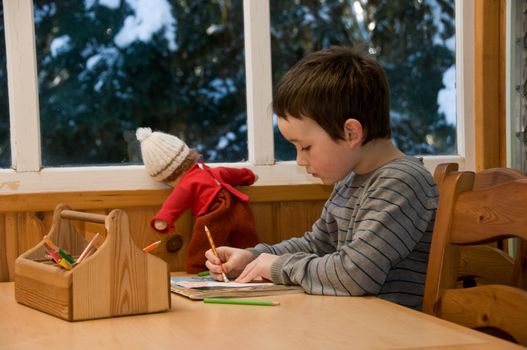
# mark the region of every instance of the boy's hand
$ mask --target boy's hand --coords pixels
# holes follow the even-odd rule
[[[245,283],[253,281],[271,280],[271,267],[275,260],[279,257],[276,255],[265,253],[261,253],[258,257],[248,264],[240,275],[234,282]]]
[[[241,273],[248,263],[250,263],[255,257],[252,253],[244,249],[220,246],[216,249],[218,253],[219,258],[215,256],[212,250],[210,249],[205,252],[205,256],[207,260],[205,264],[214,280],[223,280],[222,271],[229,277],[235,278]]]

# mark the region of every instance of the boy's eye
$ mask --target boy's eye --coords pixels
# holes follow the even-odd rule
[[[312,147],[310,146],[303,146],[305,147],[301,147],[301,151],[307,151]]]

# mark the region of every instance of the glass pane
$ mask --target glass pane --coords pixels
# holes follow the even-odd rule
[[[7,71],[6,60],[5,41],[3,7],[3,1],[0,0],[0,168],[9,168],[11,164],[10,138],[9,123],[8,94],[7,81]]]
[[[410,155],[424,155],[457,154],[456,140],[455,79],[455,39],[454,0],[378,1],[322,0],[317,1],[297,0],[270,0],[271,14],[273,76],[274,85],[293,64],[308,53],[336,45],[350,45],[361,42],[367,44],[369,53],[374,56],[387,72],[391,90],[391,109],[393,140],[402,151]],[[276,136],[275,145],[276,158],[280,160],[294,160],[295,152],[282,137]]]
[[[205,161],[237,161],[247,158],[244,50],[242,1],[102,0],[49,0],[34,1],[37,47],[43,162],[44,166],[56,166],[89,164],[138,163],[141,158],[135,131],[138,126],[145,126],[176,135],[203,153]]]
[[[516,44],[511,45],[510,55],[512,63],[510,69],[507,70],[508,77],[515,88],[516,92],[511,94],[510,99],[510,104],[506,107],[511,110],[509,123],[511,126],[511,145],[510,149],[511,157],[511,166],[527,174],[527,1],[519,2],[511,2],[511,12],[510,25],[512,29],[512,42]]]

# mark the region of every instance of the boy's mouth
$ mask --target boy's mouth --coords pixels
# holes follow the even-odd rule
[[[319,177],[317,173],[312,172],[311,170],[306,167],[306,172],[310,175],[314,177]]]

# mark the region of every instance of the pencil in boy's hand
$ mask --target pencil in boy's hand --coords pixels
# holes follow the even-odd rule
[[[210,245],[214,255],[221,261],[221,259],[220,259],[213,240],[210,232],[207,226],[205,224],[204,226],[205,232]],[[225,282],[229,282],[229,280],[226,275],[223,271],[223,265],[221,265],[222,269],[222,274],[224,281]]]

